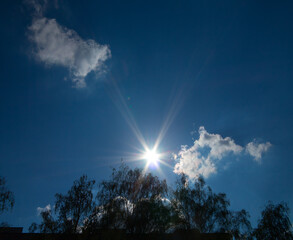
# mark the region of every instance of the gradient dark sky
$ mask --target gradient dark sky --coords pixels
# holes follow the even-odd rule
[[[231,207],[237,209],[244,208],[250,211],[254,225],[261,209],[268,200],[285,201],[293,208],[292,173],[293,93],[293,56],[292,1],[273,2],[269,1],[88,1],[58,1],[58,7],[50,6],[44,14],[47,18],[55,18],[59,24],[75,31],[84,39],[92,39],[101,44],[109,45],[112,56],[105,64],[107,71],[99,79],[92,73],[86,77],[87,87],[82,89],[73,88],[68,69],[58,66],[46,66],[32,56],[32,44],[28,39],[28,28],[32,22],[31,10],[21,1],[6,1],[1,2],[0,74],[0,175],[6,177],[9,189],[15,193],[16,203],[12,212],[0,216],[0,221],[7,221],[13,225],[28,227],[32,221],[38,221],[36,208],[54,204],[54,193],[63,193],[68,190],[74,180],[85,173],[98,181],[109,176],[112,167],[117,166],[121,157],[127,161],[130,155],[137,154],[141,146],[123,115],[128,108],[149,146],[153,145],[171,109],[177,110],[174,118],[159,147],[160,152],[178,153],[181,145],[192,145],[194,136],[189,133],[203,126],[210,132],[234,139],[237,144],[244,146],[255,138],[262,142],[268,141],[273,145],[262,157],[262,164],[258,164],[246,155],[234,159],[228,167],[209,177],[207,181],[215,191],[224,191],[231,201]],[[176,176],[171,168],[161,166],[162,171],[153,170],[154,174],[167,178],[171,185]],[[134,167],[143,167],[145,163],[141,161],[129,163]],[[167,159],[168,164],[175,166],[174,160]],[[122,98],[128,107],[121,107]],[[117,88],[121,94],[121,98],[117,98]]]

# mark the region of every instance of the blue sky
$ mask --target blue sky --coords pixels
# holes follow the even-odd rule
[[[157,152],[166,152],[162,160],[170,166],[160,165],[160,169],[152,169],[153,173],[167,179],[171,185],[178,170],[191,175],[204,174],[209,185],[217,192],[222,191],[228,195],[233,210],[244,208],[250,212],[254,225],[262,208],[268,200],[289,202],[289,207],[293,208],[292,173],[293,167],[291,146],[293,126],[292,95],[293,59],[292,2],[275,3],[266,1],[134,1],[55,1],[47,4],[43,1],[4,1],[1,8],[0,23],[2,31],[0,42],[1,59],[0,104],[0,175],[6,177],[9,187],[15,194],[16,202],[13,211],[0,216],[0,221],[8,221],[11,225],[28,227],[32,221],[38,221],[37,208],[54,203],[54,193],[67,191],[75,179],[85,173],[99,181],[109,176],[112,167],[118,166],[121,157],[133,167],[145,167],[145,160],[129,162],[144,150],[140,141],[142,136],[151,149],[161,131],[163,134]],[[171,158],[173,153],[177,155],[176,159]]]

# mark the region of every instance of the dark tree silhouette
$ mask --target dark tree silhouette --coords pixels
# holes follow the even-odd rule
[[[189,181],[185,175],[181,175],[181,177],[177,182],[177,188],[173,193],[174,197],[172,200],[172,205],[178,219],[176,219],[178,228],[189,229],[198,229],[201,233],[224,232],[230,232],[237,240],[248,236],[251,228],[249,220],[249,214],[244,210],[237,212],[230,211],[227,207],[231,204],[224,193],[213,193],[212,189],[206,185],[204,179],[200,177]]]
[[[257,227],[254,231],[254,236],[259,240],[272,240],[270,239],[279,240],[293,240],[292,227],[289,217],[289,209],[286,203],[281,203],[274,205],[273,203],[269,202],[264,209],[261,214],[261,219],[260,219]]]
[[[249,220],[250,216],[248,212],[246,210],[242,209],[241,211],[235,211],[237,212],[230,211],[230,216],[228,216],[228,224],[226,228],[234,237],[235,239],[240,240],[247,240],[252,239],[252,234],[251,236],[252,229],[251,224]]]
[[[70,190],[65,195],[59,194],[55,195],[56,199],[55,206],[55,212],[58,216],[58,220],[62,232],[71,233],[75,233],[80,232],[81,229],[77,229],[82,226],[84,221],[92,210],[94,206],[92,189],[95,183],[95,180],[88,180],[87,176],[83,175],[79,180],[74,181],[74,183]]]
[[[4,178],[0,176],[0,213],[1,215],[4,211],[8,211],[8,210],[13,208],[15,200],[14,201],[14,196],[12,192],[8,190],[6,186],[6,182],[5,178]]]
[[[162,233],[166,232],[166,230],[170,228],[171,224],[171,210],[170,206],[166,205],[160,196],[156,198],[150,199],[144,198],[146,199],[141,199],[134,205],[132,214],[129,216],[128,223],[128,231],[135,233],[148,233],[157,232]]]
[[[74,181],[74,183],[70,190],[65,195],[61,194],[56,194],[55,208],[56,220],[53,218],[51,210],[48,210],[41,212],[42,221],[39,225],[35,223],[31,224],[29,231],[32,232],[38,231],[42,233],[76,233],[81,232],[85,220],[92,211],[94,206],[93,195],[92,191],[95,181],[93,180],[88,180],[87,176],[83,175],[79,180]]]
[[[162,199],[166,197],[168,192],[167,184],[165,180],[161,181],[159,178],[154,176],[150,173],[146,174],[140,169],[130,169],[129,167],[122,163],[118,170],[113,169],[111,179],[106,181],[102,181],[99,186],[100,190],[97,195],[97,199],[99,204],[95,212],[90,219],[90,223],[98,228],[120,229],[123,228],[132,233],[164,232],[169,226],[170,207],[163,203]]]
[[[42,220],[40,224],[32,223],[28,230],[29,230],[30,233],[38,232],[43,233],[58,233],[59,231],[59,229],[58,222],[53,218],[52,213],[50,209],[46,209],[48,210],[43,211],[40,213]]]
[[[102,229],[125,229],[127,233],[137,234],[154,233],[162,233],[185,230],[195,230],[196,232],[207,233],[221,232],[230,233],[236,240],[240,240],[256,238],[258,240],[293,240],[292,227],[289,217],[289,209],[286,203],[282,203],[275,205],[270,202],[262,212],[262,217],[256,229],[252,231],[248,212],[244,210],[238,211],[229,210],[230,204],[225,193],[214,193],[211,188],[207,186],[203,178],[189,179],[183,174],[178,180],[175,190],[169,190],[165,179],[161,180],[157,177],[140,169],[131,169],[123,163],[118,169],[113,169],[110,179],[102,181],[98,186],[99,190],[96,198],[97,202],[94,201],[92,192],[95,181],[89,180],[84,175],[74,182],[70,190],[65,194],[55,194],[56,200],[54,207],[54,218],[51,209],[41,212],[42,220],[40,224],[33,223],[29,229],[30,232],[53,233],[77,233],[82,232],[86,234],[96,233]],[[5,188],[5,181],[1,179],[1,193],[9,193],[3,196],[5,205],[1,208],[7,210],[7,200],[12,208],[14,200],[12,193]]]

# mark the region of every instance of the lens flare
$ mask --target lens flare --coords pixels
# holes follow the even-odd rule
[[[145,154],[144,152],[143,158],[147,161],[147,165],[156,165],[157,167],[159,160],[159,154],[153,149],[151,150],[146,150]]]

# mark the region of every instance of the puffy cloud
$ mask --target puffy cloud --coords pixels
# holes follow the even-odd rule
[[[226,154],[229,152],[234,152],[232,153],[236,154],[240,153],[243,149],[244,148],[240,146],[236,144],[235,144],[234,140],[229,137],[223,138],[221,135],[217,134],[211,134],[207,132],[203,126],[202,125],[199,129],[199,133],[200,135],[199,140],[195,141],[198,146],[203,148],[204,147],[209,147],[210,149],[209,157],[217,158],[220,159]]]
[[[36,59],[48,66],[57,65],[65,67],[69,69],[71,76],[71,78],[77,88],[81,88],[86,86],[85,77],[92,71],[99,74],[103,72],[103,65],[105,61],[111,57],[111,52],[108,45],[102,45],[90,39],[86,40],[82,39],[75,31],[62,26],[54,19],[49,19],[42,16],[43,12],[43,7],[36,1],[30,1],[35,10],[37,16],[33,20],[32,25],[28,27],[29,33],[28,35],[30,40],[34,45],[33,53]]]
[[[207,178],[212,174],[215,174],[219,168],[226,169],[228,165],[227,166],[227,162],[221,162],[222,158],[229,154],[238,155],[243,152],[244,148],[240,145],[236,144],[232,138],[228,137],[223,138],[221,135],[217,134],[208,133],[203,126],[199,128],[199,138],[195,140],[193,145],[189,148],[187,145],[181,146],[181,149],[178,154],[173,154],[174,158],[177,162],[174,168],[174,172],[178,174],[183,173],[187,175],[191,178],[195,178],[201,175]],[[271,144],[267,142],[268,143],[262,144],[249,143],[246,148],[246,151],[256,159],[260,159],[263,152],[267,151]]]
[[[246,147],[246,152],[250,154],[250,155],[254,157],[254,160],[258,162],[259,163],[261,163],[261,158],[263,153],[268,151],[268,149],[273,145],[269,142],[263,143],[257,143],[254,141],[249,143],[248,143]]]
[[[37,207],[37,211],[38,215],[42,213],[43,212],[51,211],[51,205],[49,204],[43,208],[41,207]]]
[[[243,149],[240,145],[235,144],[234,140],[229,137],[223,138],[221,135],[208,133],[202,125],[199,129],[199,139],[194,141],[194,144],[189,149],[187,145],[181,147],[181,149],[178,154],[176,158],[180,161],[175,165],[174,172],[177,173],[186,173],[189,177],[194,178],[202,175],[207,178],[212,174],[217,172],[217,165],[219,160],[229,153],[239,154]]]

